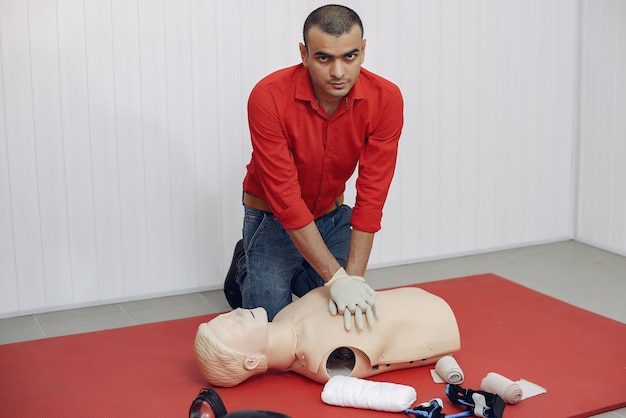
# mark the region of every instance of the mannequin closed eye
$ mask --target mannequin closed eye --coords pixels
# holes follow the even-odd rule
[[[266,347],[268,335],[267,334],[268,321],[264,309],[258,308],[249,310],[240,308],[219,316],[210,321],[208,324],[213,333],[225,344],[235,350],[245,354],[250,353],[262,353]]]

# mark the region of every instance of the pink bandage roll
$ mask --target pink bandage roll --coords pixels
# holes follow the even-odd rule
[[[491,372],[482,380],[480,388],[483,391],[499,395],[506,403],[515,404],[523,399],[523,393],[521,388],[518,383],[514,382],[507,378],[499,374]]]
[[[455,384],[459,384],[463,382],[464,378],[464,374],[459,365],[454,357],[450,356],[445,356],[438,360],[435,366],[435,370],[442,379],[448,383]]]

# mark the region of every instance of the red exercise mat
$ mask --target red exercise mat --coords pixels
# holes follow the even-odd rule
[[[626,406],[626,325],[578,308],[493,275],[486,274],[476,276],[432,282],[415,285],[445,299],[456,313],[461,335],[461,350],[454,355],[465,374],[464,388],[479,389],[480,381],[491,370],[514,380],[522,378],[543,386],[549,392],[506,407],[504,417],[583,417]],[[0,417],[154,417],[177,418],[186,416],[190,404],[201,387],[207,386],[195,363],[193,344],[197,326],[215,315],[4,345],[0,345]],[[233,388],[216,388],[229,411],[241,409],[264,409],[278,411],[294,417],[376,417],[409,415],[330,406],[320,401],[322,386],[296,374],[271,372],[251,379]],[[449,403],[444,393],[444,385],[433,383],[428,366],[378,375],[371,379],[410,385],[417,390],[419,404],[437,396],[444,400],[444,412],[450,414],[461,410]],[[421,338],[418,334],[406,338]]]

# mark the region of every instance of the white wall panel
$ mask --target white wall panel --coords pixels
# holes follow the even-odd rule
[[[167,77],[168,130],[171,173],[173,240],[175,281],[171,281],[167,290],[194,287],[198,281],[198,257],[197,218],[195,170],[195,137],[194,133],[191,66],[190,9],[189,3],[175,0],[167,0],[165,4],[164,12],[165,20],[165,46],[167,61],[166,73]]]
[[[580,181],[578,201],[577,236],[583,241],[621,254],[626,255],[626,122],[624,116],[626,112],[626,3],[618,0],[610,1],[583,1],[581,80],[580,158]]]
[[[405,94],[407,120],[401,146],[399,169],[383,220],[384,226],[376,242],[378,250],[371,263],[391,264],[412,260],[426,259],[570,237],[573,216],[572,197],[573,190],[572,167],[576,89],[577,39],[577,8],[569,2],[419,2],[398,28],[412,27],[411,36],[395,36],[406,41],[406,45],[396,43],[400,51],[409,51],[414,60],[403,58],[390,67],[408,67],[409,71],[399,72],[393,79],[398,80]],[[385,63],[395,58],[384,56]]]
[[[93,174],[89,108],[85,34],[85,6],[82,0],[56,2],[57,9],[56,13],[58,41],[61,127],[63,127],[64,160],[69,236],[71,275],[74,303],[99,300],[97,247],[96,247]]]
[[[42,228],[41,224],[37,159],[37,145],[35,136],[34,115],[30,49],[29,16],[28,4],[19,0],[2,2],[0,6],[0,37],[2,50],[4,107],[6,141],[8,161],[9,193],[3,192],[3,196],[10,195],[15,259],[15,277],[3,278],[3,282],[17,280],[17,287],[8,286],[16,291],[10,298],[18,302],[19,309],[31,309],[46,305],[46,301],[42,247]]]
[[[256,49],[267,52],[266,48],[262,47],[265,37],[263,32],[250,33],[252,28],[264,29],[249,24],[254,21],[260,21],[262,15],[256,14],[253,2],[216,2],[215,14],[219,17],[215,33],[216,45],[216,75],[213,93],[218,100],[217,112],[218,120],[214,134],[220,145],[217,149],[221,188],[217,204],[207,215],[212,216],[218,215],[222,225],[231,225],[230,229],[222,228],[223,233],[222,238],[225,245],[223,256],[223,266],[228,266],[235,243],[241,236],[242,212],[241,203],[241,184],[244,174],[244,167],[249,151],[245,144],[248,140],[247,132],[246,107],[247,94],[256,81],[256,77],[245,78],[244,73],[262,71],[264,62],[260,61],[249,62],[248,55],[254,55]]]
[[[148,235],[150,292],[158,292],[174,283],[174,239],[172,207],[172,178],[170,158],[169,128],[167,94],[167,56],[165,48],[165,13],[163,1],[139,0],[138,5],[138,23],[141,78],[141,113],[143,137],[146,198],[146,220]]]
[[[85,0],[85,25],[86,59],[88,106],[91,149],[91,161],[93,180],[93,191],[98,273],[98,298],[109,299],[124,294],[124,271],[121,251],[122,247],[120,184],[126,179],[120,179],[117,136],[115,98],[116,86],[114,74],[114,58],[112,28],[111,3],[97,0]]]
[[[250,152],[246,115],[248,92],[264,74],[298,62],[303,19],[323,1],[81,0],[34,1],[0,0],[0,128],[0,316],[35,311],[220,287],[242,227],[241,184]],[[405,124],[397,170],[371,260],[372,267],[570,238],[574,232],[574,169],[578,77],[579,3],[567,1],[394,1],[347,1],[363,18],[367,43],[365,66],[399,84],[405,97]],[[600,179],[611,178],[613,188],[599,198],[612,204],[613,215],[625,207],[618,157],[624,141],[610,144],[615,164],[603,177],[583,176],[582,184],[596,189]],[[591,112],[580,129],[594,137],[599,116]],[[598,70],[593,66],[582,71],[590,97]],[[607,148],[591,148],[596,163],[607,158]],[[612,222],[623,230],[623,218],[612,216],[600,229],[608,231]],[[616,112],[624,109],[623,94],[612,97]],[[623,134],[623,122],[612,120],[615,135]],[[623,69],[623,55],[605,64]],[[584,207],[581,214],[585,220],[600,210]],[[623,71],[613,72],[619,87],[624,86]],[[587,221],[580,230],[591,237]],[[623,234],[613,234],[611,239],[624,241]],[[354,190],[348,190],[348,202],[354,199]]]
[[[0,306],[6,312],[19,311],[18,287],[16,271],[16,256],[15,252],[11,189],[11,179],[9,165],[9,159],[5,103],[4,82],[4,74],[0,71],[0,290]],[[5,27],[1,17],[8,13],[7,3],[0,3],[0,38],[0,52],[4,49],[1,40],[7,36],[7,32],[2,29]],[[0,54],[0,68],[3,68],[3,53]]]
[[[39,216],[41,224],[41,243],[43,262],[46,305],[59,306],[73,302],[73,294],[69,242],[69,235],[65,173],[63,130],[61,114],[57,28],[55,3],[44,0],[28,1],[29,26],[38,29],[30,31],[30,48],[32,89],[33,121],[36,150],[36,161],[38,181],[38,194]]]
[[[223,245],[220,204],[221,185],[220,178],[221,173],[219,161],[220,138],[218,129],[219,121],[219,104],[215,99],[215,87],[218,66],[216,36],[217,25],[216,20],[215,3],[198,0],[191,2],[190,13],[192,73],[193,127],[195,138],[195,179],[197,214],[198,272],[194,286],[205,286],[211,278],[219,277],[223,271],[222,266],[229,261],[222,254],[223,247],[228,247],[233,238]],[[227,249],[224,253],[231,252]]]
[[[138,20],[139,16],[137,3],[123,0],[113,0],[111,4],[113,67],[113,74],[115,86],[114,95],[115,122],[117,143],[118,167],[120,181],[119,186],[122,269],[124,273],[124,289],[127,294],[150,293],[150,278],[144,152],[144,142],[142,126],[141,64]]]

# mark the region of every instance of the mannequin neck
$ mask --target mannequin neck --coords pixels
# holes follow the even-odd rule
[[[268,345],[265,353],[268,363],[268,368],[283,370],[289,368],[296,356],[296,348],[297,340],[296,333],[291,321],[283,320],[268,323]]]

